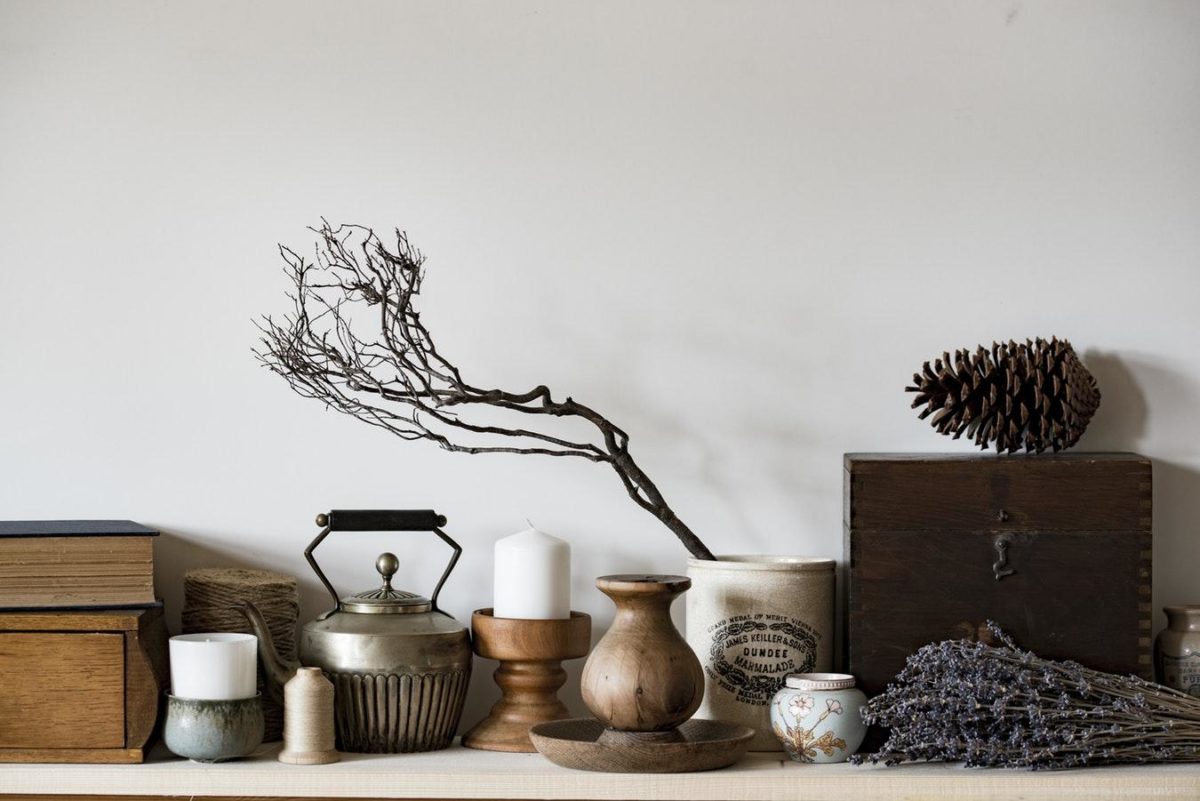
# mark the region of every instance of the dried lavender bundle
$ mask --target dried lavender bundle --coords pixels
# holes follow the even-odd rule
[[[913,761],[962,761],[967,767],[1062,768],[1121,763],[1200,762],[1200,699],[1135,677],[1098,672],[1075,663],[1046,660],[1020,648],[993,623],[987,624],[1000,646],[952,640],[926,646],[909,658],[905,668],[883,694],[871,700],[862,712],[866,722],[890,727],[889,737],[879,753],[854,757],[854,761],[892,765]]]

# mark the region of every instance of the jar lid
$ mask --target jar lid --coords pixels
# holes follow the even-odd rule
[[[805,673],[801,674],[791,674],[786,677],[785,681],[787,688],[811,691],[824,691],[850,689],[855,687],[856,681],[854,675],[837,673]]]
[[[392,588],[391,581],[399,566],[398,558],[394,554],[384,553],[379,556],[375,565],[383,580],[383,586],[342,598],[340,604],[340,610],[353,613],[384,614],[422,613],[431,611],[432,602],[427,598],[418,594]]]

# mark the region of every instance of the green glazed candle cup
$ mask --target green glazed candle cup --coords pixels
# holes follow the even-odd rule
[[[848,674],[826,673],[807,673],[788,675],[784,686],[774,696],[770,710],[772,729],[787,753],[794,761],[814,763],[832,763],[845,761],[861,746],[867,727],[861,718],[861,710],[866,700],[865,694],[855,687],[855,678]]]
[[[163,739],[168,749],[176,755],[199,762],[218,762],[249,756],[262,744],[264,733],[264,721],[261,696],[236,700],[205,700],[181,698],[168,694],[166,718],[163,731]]]

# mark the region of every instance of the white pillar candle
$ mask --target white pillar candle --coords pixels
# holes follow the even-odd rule
[[[567,542],[535,529],[531,528],[495,542],[495,563],[494,586],[494,616],[501,618],[532,619],[566,619],[570,617],[571,604],[570,593],[570,546]]]
[[[257,694],[256,677],[257,638],[253,635],[237,633],[198,633],[172,637],[169,642],[172,695],[179,698],[205,700],[237,700],[251,698]]]

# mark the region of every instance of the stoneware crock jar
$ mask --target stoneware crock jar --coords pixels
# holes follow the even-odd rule
[[[686,639],[702,664],[706,679],[699,717],[748,726],[757,731],[749,750],[780,752],[780,744],[771,732],[768,707],[789,674],[832,670],[835,563],[833,559],[762,555],[723,555],[714,560],[689,559],[687,572],[693,587],[686,597]]]
[[[1168,626],[1159,634],[1156,644],[1156,655],[1158,678],[1166,686],[1186,692],[1193,696],[1200,697],[1200,604],[1164,607],[1168,620]]]
[[[784,687],[775,694],[770,709],[770,717],[773,731],[786,752],[795,761],[813,763],[832,763],[844,761],[857,751],[865,736],[866,726],[861,717],[861,710],[866,701],[865,693],[855,687],[855,678],[849,674],[826,673],[806,673],[787,676]]]

